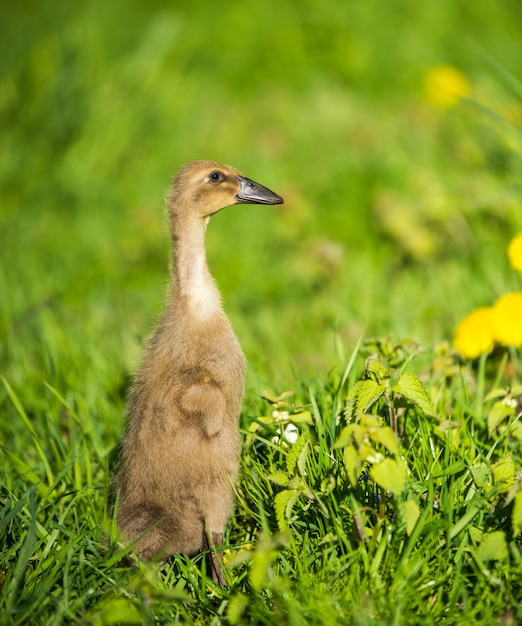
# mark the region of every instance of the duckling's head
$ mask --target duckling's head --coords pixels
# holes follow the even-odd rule
[[[175,178],[174,183],[168,195],[168,203],[170,212],[176,216],[186,212],[196,213],[198,217],[207,218],[228,206],[235,204],[283,204],[283,198],[266,187],[245,177],[238,171],[230,166],[208,160],[197,160],[187,164],[180,169]]]

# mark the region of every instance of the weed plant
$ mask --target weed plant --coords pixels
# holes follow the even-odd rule
[[[301,2],[231,4],[99,1],[72,4],[60,1],[3,4],[0,10],[0,134],[0,624],[355,624],[466,624],[510,626],[522,622],[522,455],[521,348],[505,347],[469,363],[450,348],[455,325],[466,314],[521,286],[504,253],[509,240],[521,230],[521,14],[518,2],[377,3]],[[225,536],[227,589],[216,588],[205,569],[205,557],[174,556],[164,565],[124,567],[115,526],[106,511],[107,488],[124,420],[125,394],[145,337],[161,307],[169,254],[161,197],[177,167],[194,158],[211,158],[230,163],[285,196],[283,207],[232,207],[212,220],[207,235],[209,261],[249,363],[241,430],[244,443],[236,509]],[[441,76],[465,98],[439,101],[432,92]]]

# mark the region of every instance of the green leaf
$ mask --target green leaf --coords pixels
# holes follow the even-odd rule
[[[516,467],[514,462],[511,456],[507,456],[496,463],[493,467],[493,474],[494,484],[496,485],[500,483],[506,483],[506,487],[510,485],[515,481]]]
[[[228,622],[234,626],[235,624],[239,624],[244,613],[249,604],[249,597],[242,593],[238,593],[231,598],[228,605],[227,610],[227,614]]]
[[[510,399],[517,398],[517,396],[522,395],[522,385],[514,385],[508,389],[504,388],[498,388],[491,391],[487,394],[484,400],[486,402],[500,398],[505,399]]]
[[[396,384],[393,388],[393,391],[401,395],[422,410],[426,415],[433,415],[434,411],[433,405],[431,400],[422,383],[418,377],[409,373],[403,373]]]
[[[284,392],[280,395],[276,396],[270,392],[264,390],[261,395],[266,400],[271,404],[279,407],[287,405],[286,400],[294,394],[294,392],[289,390],[289,391]]]
[[[492,560],[503,560],[507,558],[508,552],[505,535],[504,531],[495,531],[493,532],[484,534],[477,553],[480,559],[485,562]]]
[[[309,448],[307,440],[298,457],[297,464],[298,469],[301,476],[306,476],[306,464],[308,456],[308,450]]]
[[[385,367],[383,366],[377,358],[373,357],[369,357],[366,362],[366,376],[379,384],[381,384],[385,381],[389,380],[389,374]]]
[[[513,533],[515,537],[522,532],[522,491],[519,491],[516,495],[514,499],[513,511],[512,515]]]
[[[278,525],[281,530],[288,530],[288,521],[291,515],[292,509],[299,495],[299,491],[296,489],[287,489],[280,492],[275,496],[274,503]]]
[[[384,394],[387,388],[385,384],[376,382],[370,379],[362,382],[362,384],[357,398],[356,407],[356,413],[364,413]]]
[[[266,533],[261,532],[255,549],[252,555],[249,577],[252,586],[256,591],[260,591],[263,586],[270,582],[266,580],[270,575],[270,569],[273,562],[277,557],[280,549],[287,545],[288,539],[287,535],[281,534],[271,536]]]
[[[345,417],[348,421],[354,417],[356,412],[356,404],[362,385],[364,381],[357,381],[351,388],[348,394],[345,408],[344,413]]]
[[[301,412],[289,415],[289,421],[293,423],[302,423],[313,424],[313,419],[310,411],[306,410]]]
[[[358,381],[351,389],[348,395],[345,411],[345,416],[348,420],[354,417],[358,414],[363,413],[383,395],[387,389],[386,384],[377,382],[374,380],[369,379],[362,381]]]
[[[355,446],[351,445],[347,445],[344,450],[343,455],[344,464],[350,481],[354,487],[357,483],[357,475],[361,460]]]
[[[378,426],[378,427],[371,429],[369,433],[371,440],[375,443],[381,443],[391,454],[395,455],[399,455],[399,449],[397,440],[396,436],[390,427],[386,426]]]
[[[267,476],[268,480],[277,484],[281,486],[285,487],[288,485],[289,479],[288,475],[284,472],[283,471],[279,471],[274,473]]]
[[[268,425],[269,425],[273,424],[275,420],[273,416],[263,416],[256,418],[256,421],[251,424],[249,428],[249,429],[253,427],[254,425],[254,429],[259,427],[259,423],[258,425],[257,422],[261,422],[261,424]]]
[[[497,388],[489,392],[486,396],[484,400],[484,402],[488,402],[495,399],[499,398],[503,398],[507,395],[508,391],[505,389],[501,388]]]
[[[420,515],[420,510],[417,504],[414,500],[408,499],[404,504],[404,516],[406,523],[406,532],[409,537],[414,529],[418,519]]]
[[[492,473],[491,468],[485,464],[481,464],[481,465],[469,468],[473,477],[475,484],[480,488],[484,487],[488,483]]]
[[[349,424],[342,429],[337,440],[334,445],[335,449],[344,447],[348,445],[352,442],[353,438],[354,424]]]
[[[277,554],[277,550],[256,550],[252,558],[249,576],[252,586],[256,591],[260,591],[263,586],[266,577],[270,567]]]
[[[136,605],[131,599],[123,598],[114,598],[100,606],[96,614],[91,617],[89,621],[95,626],[115,626],[123,623],[131,625],[143,623],[143,616]]]
[[[508,417],[515,413],[515,408],[511,406],[503,401],[499,401],[494,404],[491,410],[488,415],[487,422],[489,435],[492,435],[497,427]]]
[[[375,464],[381,463],[385,458],[383,454],[379,452],[372,446],[365,442],[358,447],[358,452],[360,459]]]
[[[289,474],[294,474],[296,464],[303,449],[307,447],[307,437],[302,434],[292,446],[287,454],[286,459],[286,467]]]
[[[370,474],[374,481],[380,486],[396,495],[400,494],[403,490],[406,484],[407,472],[404,463],[399,459],[396,460],[387,458],[377,464],[373,465],[370,471]]]

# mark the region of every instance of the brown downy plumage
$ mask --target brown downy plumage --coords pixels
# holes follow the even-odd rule
[[[168,195],[168,208],[173,244],[173,261],[168,299],[161,320],[148,342],[143,361],[130,392],[128,404],[128,420],[122,443],[120,462],[113,487],[119,493],[117,522],[127,542],[138,541],[133,551],[144,559],[165,558],[174,553],[194,554],[205,548],[210,548],[212,575],[217,582],[225,584],[214,546],[221,546],[224,528],[233,508],[234,488],[238,473],[240,446],[238,422],[243,392],[245,363],[243,353],[222,307],[220,296],[208,269],[204,243],[205,229],[211,215],[232,204],[280,204],[283,199],[265,187],[246,178],[233,168],[211,161],[194,161],[181,168]]]

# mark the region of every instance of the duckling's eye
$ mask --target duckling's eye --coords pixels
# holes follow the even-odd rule
[[[208,177],[209,181],[214,183],[218,183],[223,181],[224,180],[224,176],[221,172],[216,170],[211,172]]]

